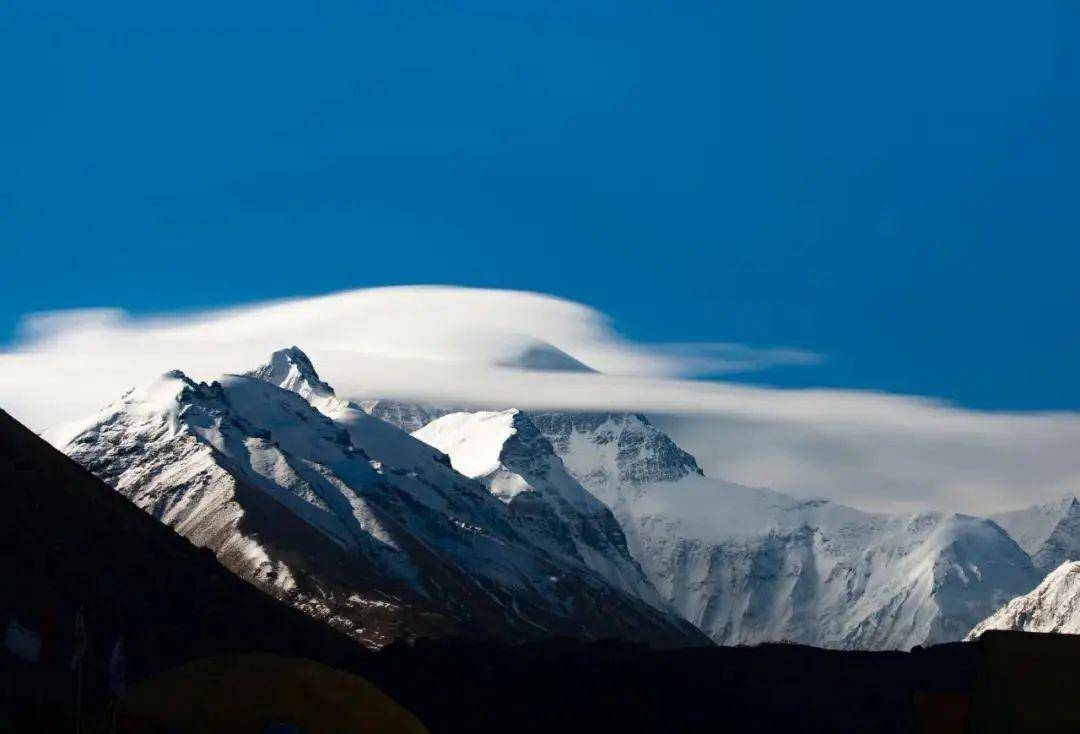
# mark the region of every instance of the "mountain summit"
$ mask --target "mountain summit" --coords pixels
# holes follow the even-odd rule
[[[296,346],[275,351],[267,363],[246,374],[252,377],[267,382],[296,393],[305,399],[335,397],[334,389],[320,379],[311,361],[305,353]]]
[[[374,647],[397,638],[452,634],[520,640],[555,635],[628,638],[666,645],[701,643],[705,639],[679,617],[614,584],[588,564],[535,543],[514,514],[482,484],[454,471],[445,455],[336,396],[304,354],[295,347],[274,353],[268,363],[245,375],[225,375],[207,385],[173,371],[143,389],[133,390],[71,432],[61,448],[142,508],[201,546],[209,547],[227,567],[264,590]]]
[[[621,637],[666,645],[703,643],[748,644],[784,639],[826,647],[892,649],[956,640],[1012,598],[1033,589],[1041,576],[1026,552],[996,522],[947,512],[880,516],[825,500],[807,500],[707,477],[692,457],[641,414],[528,412],[518,410],[474,411],[373,401],[361,405],[337,396],[301,350],[291,346],[245,375],[225,375],[207,385],[175,371],[117,401],[58,441],[65,451],[142,508],[216,555],[231,571],[371,646],[422,635],[470,635],[516,640],[558,635]],[[1018,538],[1033,549],[1060,549],[1068,545],[1076,506],[1067,502],[1011,524]],[[421,427],[410,435],[377,415]]]

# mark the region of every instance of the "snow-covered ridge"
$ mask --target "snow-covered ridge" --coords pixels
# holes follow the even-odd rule
[[[1017,597],[974,627],[966,639],[974,640],[987,630],[1007,630],[1080,634],[1080,561],[1065,562],[1052,572],[1030,593]]]
[[[270,592],[372,645],[415,634],[484,634],[518,639],[550,634],[623,636],[671,645],[701,640],[688,624],[613,583],[586,562],[551,552],[522,531],[520,518],[482,484],[455,472],[447,456],[335,395],[296,347],[274,353],[269,362],[246,375],[227,375],[210,384],[196,383],[177,371],[125,396],[69,433],[60,447],[146,510],[197,543],[213,549],[228,567]]]
[[[1040,575],[1024,552],[995,522],[947,512],[897,516],[867,513],[826,500],[801,500],[774,491],[745,487],[704,476],[694,459],[642,416],[630,414],[583,414],[549,412],[528,414],[576,482],[613,511],[633,556],[664,600],[720,644],[746,644],[783,639],[839,648],[904,648],[962,638],[984,615],[1036,584]],[[501,449],[518,430],[507,418],[525,415],[512,410],[445,415],[414,434],[449,454],[456,467],[482,477],[503,498],[515,496],[525,485],[513,471],[509,478]]]
[[[642,415],[626,414],[525,413],[517,410],[473,411],[381,401],[355,403],[337,396],[300,349],[292,346],[244,376],[226,375],[207,385],[173,372],[125,396],[87,421],[49,438],[143,508],[197,543],[212,548],[231,569],[264,588],[372,645],[415,634],[471,633],[519,638],[550,634],[627,636],[670,644],[699,640],[689,622],[720,643],[737,644],[783,639],[842,648],[903,648],[955,639],[1041,579],[1030,558],[996,522],[946,513],[880,516],[825,500],[804,500],[703,475],[696,461]],[[1071,502],[1000,519],[1033,554],[1070,553],[1078,533]],[[412,436],[378,417],[408,426],[423,423]]]
[[[482,482],[494,496],[506,503],[519,528],[533,543],[566,560],[581,564],[600,574],[609,582],[657,607],[666,608],[629,550],[625,536],[611,510],[587,491],[567,471],[551,444],[541,433],[527,414],[511,409],[506,411],[458,412],[441,417],[416,432],[415,437],[446,453],[455,469]]]
[[[590,485],[599,486],[614,483],[636,483],[678,480],[688,476],[703,474],[694,457],[680,448],[665,434],[653,426],[645,416],[639,414],[601,413],[549,413],[532,413],[533,421],[556,448],[574,474],[589,477]]]
[[[874,515],[825,500],[800,500],[777,492],[740,486],[702,475],[693,459],[642,417],[552,413],[534,418],[576,479],[612,509],[626,534],[632,553],[663,598],[719,644],[742,644],[783,639],[831,647],[876,649],[897,648],[960,639],[980,618],[1013,596],[1031,589],[1040,578],[1026,554],[994,522],[941,512],[907,516]]]
[[[991,519],[1003,527],[1032,558],[1037,567],[1044,573],[1048,573],[1067,561],[1080,560],[1080,501],[1070,495],[1052,503],[1034,506],[1020,510],[992,515]]]

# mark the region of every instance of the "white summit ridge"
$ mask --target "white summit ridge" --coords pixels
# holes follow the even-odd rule
[[[211,383],[197,383],[177,370],[122,398],[55,441],[70,455],[138,505],[199,545],[210,548],[234,573],[374,647],[404,636],[454,634],[521,639],[557,635],[630,638],[665,645],[700,643],[705,639],[676,614],[609,580],[608,568],[632,564],[627,555],[609,561],[554,551],[533,539],[540,537],[482,484],[455,472],[445,455],[335,395],[296,347],[274,353],[269,362],[246,375],[225,375]],[[557,537],[573,531],[555,518],[548,529]]]

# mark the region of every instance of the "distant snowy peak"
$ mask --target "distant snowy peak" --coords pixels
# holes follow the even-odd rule
[[[664,606],[627,549],[626,539],[613,515],[570,476],[550,445],[526,414],[516,410],[439,415],[447,409],[391,403],[360,405],[334,397],[331,387],[320,381],[309,361],[287,349],[283,359],[289,368],[256,370],[300,394],[307,394],[311,404],[347,431],[352,443],[374,460],[388,482],[463,527],[490,526],[506,522],[510,542],[541,549],[564,562],[600,576],[614,588],[644,602],[675,620],[674,612]],[[379,405],[400,416],[424,417],[428,425],[412,436],[377,417]],[[311,383],[322,384],[322,389],[308,389]]]
[[[270,593],[372,645],[415,635],[469,634],[521,640],[547,635],[615,636],[666,644],[701,642],[701,634],[671,612],[637,594],[632,572],[603,544],[586,545],[577,556],[552,552],[566,539],[571,526],[550,513],[528,516],[551,522],[534,523],[491,495],[486,486],[454,471],[443,454],[334,395],[299,349],[281,350],[251,376],[226,375],[207,385],[172,371],[146,387],[134,390],[72,431],[61,448],[140,507],[197,544],[211,549],[227,567]]]
[[[246,373],[247,376],[272,385],[299,396],[317,410],[330,418],[334,419],[349,411],[360,411],[360,407],[349,401],[337,397],[333,388],[320,378],[311,361],[304,352],[294,345],[289,348],[275,351],[267,363]]]
[[[1066,562],[1054,570],[1031,592],[1013,599],[999,610],[974,627],[966,639],[973,640],[988,630],[1005,630],[1080,634],[1080,561]]]
[[[752,644],[781,639],[832,647],[871,649],[909,648],[915,645],[960,639],[983,615],[1037,584],[1038,575],[1024,551],[995,523],[965,516],[935,513],[907,516],[875,515],[825,500],[799,499],[766,489],[745,487],[703,475],[694,458],[641,415],[542,413],[532,417],[574,477],[612,509],[626,534],[631,552],[663,599],[720,644]]]
[[[1051,503],[1033,506],[1025,509],[994,515],[990,518],[1002,526],[1031,557],[1036,566],[1046,574],[1067,561],[1080,560],[1080,501],[1070,495]]]
[[[527,414],[515,409],[501,411],[459,412],[438,418],[412,435],[447,454],[456,470],[467,476],[484,480],[496,496],[508,502],[520,493],[526,491],[556,494],[577,507],[594,512],[601,511],[603,507],[568,474],[550,443],[541,433]]]
[[[322,398],[335,396],[333,388],[320,379],[311,361],[305,353],[296,346],[274,351],[269,362],[247,373],[247,375],[298,394],[305,399],[313,397]]]
[[[941,513],[896,516],[872,514],[822,499],[800,499],[765,489],[745,487],[705,476],[694,458],[644,416],[635,414],[498,411],[456,412],[397,404],[394,408],[423,426],[413,434],[449,456],[456,470],[479,479],[521,519],[527,508],[546,508],[559,519],[546,534],[534,534],[535,517],[518,525],[539,544],[576,558],[620,558],[622,544],[662,601],[721,644],[751,644],[780,639],[841,648],[893,649],[960,639],[973,625],[1009,599],[1032,589],[1041,577],[1026,554],[1001,527],[985,519]],[[612,542],[599,553],[580,540],[596,533],[564,532],[564,528],[589,527],[571,512],[567,498],[592,495],[611,513],[577,512],[577,516],[614,517]],[[621,576],[623,588],[633,588],[624,562]]]
[[[681,449],[664,433],[651,424],[644,415],[623,413],[570,413],[546,412],[532,414],[533,422],[552,444],[571,472],[591,488],[619,483],[635,484],[676,481],[691,475],[703,475],[693,456]]]
[[[593,369],[559,348],[545,341],[529,339],[525,340],[509,340],[494,351],[493,365],[523,370],[557,372],[596,372]]]
[[[663,607],[658,595],[630,553],[625,535],[611,510],[592,495],[568,472],[549,441],[541,433],[528,415],[517,409],[501,411],[459,412],[438,418],[414,433],[416,437],[448,455],[455,469],[484,483],[493,495],[506,503],[520,530],[536,544],[561,557],[580,564],[600,574],[614,585],[658,607]]]
[[[380,465],[389,480],[399,485],[405,485],[417,499],[442,512],[452,512],[453,505],[488,496],[486,489],[467,479],[452,468],[446,455],[389,423],[365,411],[360,405],[337,397],[332,387],[320,379],[310,361],[297,347],[276,352],[269,363],[248,373],[257,378],[300,396],[305,396],[310,405],[347,432],[351,443]]]

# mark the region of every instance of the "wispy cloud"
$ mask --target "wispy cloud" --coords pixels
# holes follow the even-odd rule
[[[26,319],[15,346],[0,354],[0,405],[38,430],[91,413],[129,388],[177,367],[202,380],[244,370],[264,360],[271,350],[295,343],[307,351],[325,378],[349,397],[390,397],[466,404],[590,410],[633,410],[662,415],[662,423],[716,476],[804,495],[825,495],[870,509],[946,508],[980,512],[1046,499],[1080,488],[1080,414],[1021,414],[969,411],[924,398],[839,390],[785,390],[685,379],[690,376],[818,362],[821,356],[789,349],[759,349],[737,344],[640,344],[620,336],[606,316],[586,306],[542,294],[443,287],[410,287],[361,290],[173,317],[135,318],[113,309],[38,315]]]
[[[784,366],[812,366],[824,362],[824,356],[811,351],[787,348],[760,348],[740,343],[726,342],[685,342],[654,345],[648,348],[656,355],[672,357],[671,376],[689,377],[738,373],[763,370]]]

